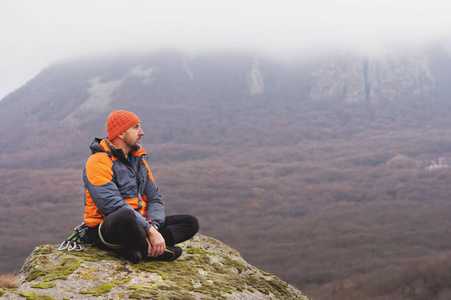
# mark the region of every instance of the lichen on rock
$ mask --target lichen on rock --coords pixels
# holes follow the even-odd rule
[[[143,261],[134,265],[110,252],[86,245],[84,251],[78,252],[58,251],[58,245],[44,245],[36,248],[25,262],[19,274],[20,286],[15,290],[3,290],[3,299],[83,299],[94,296],[98,299],[310,299],[300,291],[273,275],[262,271],[246,262],[237,251],[212,238],[197,234],[193,239],[181,244],[184,254],[178,259],[172,262]]]

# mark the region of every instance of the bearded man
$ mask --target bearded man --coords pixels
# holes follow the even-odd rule
[[[149,260],[170,261],[178,258],[182,253],[181,248],[175,245],[191,238],[199,231],[198,220],[192,215],[172,215],[166,216],[161,195],[150,170],[147,160],[147,154],[141,147],[141,140],[144,135],[139,118],[133,113],[121,110],[111,112],[106,123],[107,138],[103,139],[95,138],[90,147],[92,154],[86,164],[83,174],[83,179],[85,190],[85,202],[84,221],[88,227],[87,234],[89,238],[89,242],[100,248],[114,251],[133,263],[137,263],[143,259]]]

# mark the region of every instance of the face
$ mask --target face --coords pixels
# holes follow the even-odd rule
[[[140,142],[141,144],[141,138],[144,134],[140,123],[137,123],[128,129],[122,134],[124,143],[130,148],[130,151],[138,151],[141,147]]]

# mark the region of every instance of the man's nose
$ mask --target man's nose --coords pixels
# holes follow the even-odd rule
[[[138,134],[139,136],[143,136],[144,134],[143,130],[140,128],[140,130]]]

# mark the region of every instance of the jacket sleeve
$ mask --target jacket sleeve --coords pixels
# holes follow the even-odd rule
[[[126,202],[123,199],[116,185],[113,181],[113,174],[112,167],[113,163],[106,154],[100,153],[92,155],[87,161],[83,176],[84,184],[92,198],[94,203],[100,212],[106,216],[120,208],[128,208],[134,211],[140,224],[147,230],[150,226],[146,220]]]
[[[149,167],[146,161],[144,161],[146,167],[148,171],[148,178],[145,185],[144,194],[146,195],[147,201],[146,212],[146,216],[147,220],[149,220],[159,228],[164,225],[165,219],[165,212],[161,194],[155,182]]]

